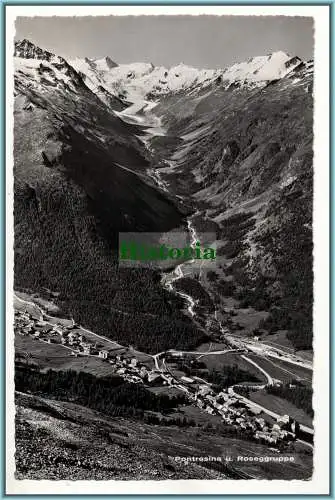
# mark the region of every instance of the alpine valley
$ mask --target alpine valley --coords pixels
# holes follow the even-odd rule
[[[111,58],[66,60],[25,40],[15,41],[14,114],[15,318],[16,450],[16,472],[18,479],[308,479],[312,472],[313,433],[312,384],[313,237],[312,228],[313,184],[313,62],[281,52],[258,56],[223,69],[198,69],[182,64],[168,69],[148,63],[119,64]],[[217,257],[210,267],[184,260],[166,268],[125,267],[118,264],[118,234],[136,232],[166,235],[186,234],[192,247],[206,234],[212,234]],[[294,455],[294,462],[185,461],[174,457],[195,457],[247,455],[251,445],[255,455]]]

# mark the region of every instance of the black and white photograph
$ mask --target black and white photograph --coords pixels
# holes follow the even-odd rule
[[[179,493],[245,493],[260,483],[266,493],[314,493],[316,476],[320,493],[327,490],[328,407],[327,226],[328,209],[327,110],[318,103],[327,102],[328,60],[321,64],[318,8],[290,14],[289,7],[253,15],[250,7],[215,13],[215,6],[195,16],[191,8],[158,7],[152,15],[149,7],[131,8],[111,7],[99,15],[99,7],[58,7],[16,9],[11,16],[12,29],[7,32],[7,76],[11,141],[7,166],[10,224],[7,252],[11,252],[9,296],[6,342],[8,373],[7,435],[11,435],[12,475],[8,480],[16,492],[138,493],[148,483],[152,493],[174,493],[174,483]],[[121,483],[125,490],[105,486]],[[37,489],[47,481],[46,491]]]

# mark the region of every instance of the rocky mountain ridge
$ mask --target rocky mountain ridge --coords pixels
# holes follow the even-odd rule
[[[279,51],[265,56],[251,58],[245,62],[238,63],[223,69],[198,69],[181,63],[171,68],[159,67],[149,63],[116,64],[112,67],[106,63],[107,59],[90,60],[86,58],[71,60],[71,65],[89,78],[93,82],[99,81],[107,89],[121,98],[133,102],[140,99],[151,99],[156,100],[164,96],[182,91],[195,92],[214,86],[219,86],[227,89],[232,86],[238,86],[257,87],[285,76],[302,63],[301,59],[297,57],[292,57],[284,52]]]
[[[146,99],[157,100],[163,97],[182,92],[193,94],[212,88],[224,88],[224,89],[244,87],[249,88],[262,87],[271,82],[283,78],[305,63],[297,56],[293,57],[282,51],[275,52],[264,56],[257,56],[222,69],[198,69],[181,63],[176,66],[169,68],[161,66],[155,66],[151,63],[143,63],[117,64],[108,56],[100,59],[80,58],[73,59],[68,61],[36,46],[27,39],[15,43],[15,56],[26,59],[44,60],[49,62],[56,61],[60,63],[69,65],[76,70],[87,86],[103,100],[113,99],[114,105],[118,103],[118,111],[123,110],[125,105]]]

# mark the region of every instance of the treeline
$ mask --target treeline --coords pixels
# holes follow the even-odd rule
[[[192,222],[196,229],[198,233],[213,233],[213,237],[215,235],[219,229],[219,225],[216,222],[201,215],[197,215],[192,218]],[[197,202],[197,206],[199,209],[199,206]]]
[[[209,370],[204,362],[196,360],[189,360],[186,359],[182,360],[174,360],[178,370],[182,371],[189,376],[199,376],[211,383],[215,385],[217,390],[225,389],[236,384],[244,382],[261,382],[261,380],[254,375],[240,368],[236,364],[224,366],[219,371],[215,369]]]
[[[118,340],[123,343],[131,345],[138,350],[150,353],[156,353],[173,347],[181,350],[185,350],[191,347],[207,341],[208,337],[194,326],[190,321],[181,317],[180,313],[177,309],[174,315],[153,315],[149,313],[143,313],[139,308],[139,312],[127,312],[123,310],[126,308],[126,301],[121,310],[117,311],[112,308],[108,308],[108,316],[106,309],[98,305],[95,308],[95,316],[92,315],[92,309],[94,305],[93,303],[87,312],[83,307],[83,303],[79,304],[73,315],[80,324],[84,326],[89,325],[89,328],[98,333],[103,332],[107,337]]]
[[[249,398],[250,394],[250,388],[247,386],[240,386],[238,385],[234,387],[234,393],[235,391],[238,395],[239,394],[244,397]]]
[[[250,214],[238,214],[222,222],[221,230],[218,236],[228,240],[226,244],[218,249],[218,254],[234,260],[226,268],[226,274],[233,276],[232,281],[213,280],[213,287],[218,295],[231,296],[237,299],[241,308],[251,307],[269,312],[269,316],[258,325],[272,334],[279,330],[287,330],[287,337],[297,349],[312,349],[313,275],[312,254],[313,250],[311,196],[313,180],[311,166],[312,159],[306,145],[306,152],[303,148],[301,153],[306,163],[306,170],[300,177],[299,185],[291,185],[282,190],[281,195],[270,202],[265,217],[271,224],[264,224],[263,230],[254,238],[258,251],[251,264],[243,239],[247,231],[254,227],[254,220]]]
[[[271,255],[273,264],[277,272],[276,280],[280,282],[281,288],[280,293],[276,296],[271,305],[269,318],[263,323],[262,327],[274,332],[281,329],[288,330],[287,337],[297,349],[311,349],[313,337],[313,245],[312,222],[312,207],[310,195],[313,189],[313,176],[311,168],[312,158],[307,156],[306,162],[306,171],[299,181],[299,186],[293,186],[286,189],[282,200],[274,202],[267,212],[275,216],[279,222],[275,227],[271,228],[260,237],[260,242]]]
[[[196,420],[185,417],[170,417],[166,418],[163,416],[155,414],[146,413],[144,416],[144,422],[153,425],[175,426],[182,427],[193,427],[199,425],[194,421]]]
[[[203,362],[197,360],[189,359],[180,359],[182,360],[172,358],[170,361],[172,361],[176,366],[178,370],[183,371],[186,375],[190,376],[195,375],[204,376],[204,372],[208,373],[208,370],[206,366]],[[166,359],[169,361],[168,357]]]
[[[246,371],[241,369],[235,364],[231,365],[222,367],[219,371],[215,369],[211,370],[207,376],[207,380],[212,383],[216,385],[218,389],[224,389],[238,383],[245,382],[262,382],[259,378],[252,374]]]
[[[244,382],[261,382],[261,380],[256,376],[240,368],[236,364],[224,366],[218,370],[214,368],[209,371],[206,365],[203,361],[188,359],[183,359],[181,360],[172,360],[176,365],[178,370],[182,371],[189,376],[198,376],[207,380],[216,386],[217,390],[225,389],[230,386]]]
[[[115,376],[99,378],[87,373],[70,370],[66,371],[57,371],[49,370],[45,373],[33,368],[18,364],[15,371],[15,390],[22,392],[28,392],[78,404],[101,412],[110,416],[122,416],[143,419],[146,411],[160,412],[166,414],[179,405],[187,403],[183,394],[172,397],[163,394],[155,395],[141,385],[126,382],[120,377]]]
[[[297,407],[305,411],[309,416],[313,417],[314,413],[312,403],[313,390],[310,388],[300,384],[298,385],[290,384],[294,386],[292,388],[289,383],[282,386],[268,386],[266,389],[268,393],[282,398],[292,403]]]

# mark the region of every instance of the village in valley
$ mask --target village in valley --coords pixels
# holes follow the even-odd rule
[[[227,426],[232,426],[241,433],[247,433],[253,440],[272,446],[277,446],[296,440],[299,436],[300,425],[288,415],[280,415],[275,418],[269,416],[269,412],[264,414],[261,407],[239,393],[240,386],[228,387],[219,391],[214,389],[212,384],[196,376],[176,375],[170,368],[175,360],[186,356],[186,353],[177,352],[169,352],[153,355],[138,356],[135,350],[129,350],[110,340],[84,329],[73,321],[63,320],[42,314],[36,314],[23,308],[15,310],[15,334],[19,336],[28,336],[36,341],[61,346],[69,351],[69,357],[94,357],[109,364],[110,374],[115,374],[121,377],[127,382],[135,384],[145,384],[147,388],[159,387],[181,391],[191,405],[210,415],[217,415]]]

